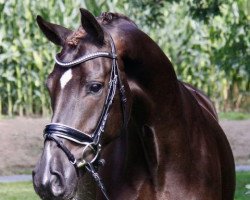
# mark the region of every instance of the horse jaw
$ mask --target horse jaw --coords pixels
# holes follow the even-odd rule
[[[79,176],[79,178],[77,188],[76,194],[73,200],[95,200],[96,198],[96,185],[95,181],[94,181],[92,176],[88,173],[84,173]]]

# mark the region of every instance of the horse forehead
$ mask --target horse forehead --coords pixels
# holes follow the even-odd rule
[[[72,69],[69,69],[63,73],[60,79],[61,90],[62,89],[63,89],[67,83],[71,80],[73,76],[72,71]]]
[[[103,65],[105,65],[105,61],[100,59],[98,63],[98,59],[96,59],[97,62],[89,62],[77,69],[77,68],[74,69],[70,68],[65,71],[61,74],[60,81],[60,85],[62,90],[74,77],[81,77],[87,79],[85,80],[98,79],[104,79],[106,75],[106,74],[111,70]],[[107,59],[104,58],[106,61],[107,63]]]

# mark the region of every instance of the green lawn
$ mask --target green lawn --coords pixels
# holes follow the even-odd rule
[[[236,178],[237,180],[236,185],[235,200],[250,200],[250,188],[249,191],[246,187],[247,184],[250,184],[250,172],[239,172],[241,173],[237,173]]]
[[[19,182],[17,183],[0,183],[0,200],[37,200],[41,199],[35,194],[33,187],[33,184],[30,182]]]
[[[39,200],[38,196],[35,194],[32,183],[30,182],[20,182],[16,183],[0,183],[0,200]],[[237,184],[236,189],[235,200],[249,200],[250,198],[250,191],[246,187],[247,184],[250,184],[250,172],[239,172],[241,173],[237,173]]]

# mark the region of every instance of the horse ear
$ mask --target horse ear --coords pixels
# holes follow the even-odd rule
[[[103,43],[104,39],[104,32],[101,26],[96,19],[88,10],[81,8],[80,7],[81,17],[81,23],[84,30],[92,37],[96,39],[99,43]]]
[[[42,31],[47,38],[52,42],[57,45],[58,45],[62,46],[64,43],[68,35],[72,33],[72,31],[59,25],[53,24],[46,21],[40,16],[38,15],[36,19],[39,26]]]

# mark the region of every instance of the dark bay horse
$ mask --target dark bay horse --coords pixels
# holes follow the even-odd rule
[[[51,200],[87,199],[136,200],[233,200],[235,185],[235,173],[233,155],[225,135],[218,123],[216,113],[209,99],[198,90],[187,84],[178,81],[171,63],[159,47],[128,18],[120,14],[105,13],[96,18],[86,10],[81,9],[81,25],[78,30],[72,31],[59,25],[47,22],[38,15],[37,22],[42,31],[49,40],[63,48],[55,59],[56,63],[52,72],[47,79],[47,87],[49,91],[53,113],[51,123],[46,127],[44,132],[45,140],[43,153],[33,172],[33,181],[35,190],[42,199]],[[100,158],[105,159],[105,163],[102,167],[103,162]]]

